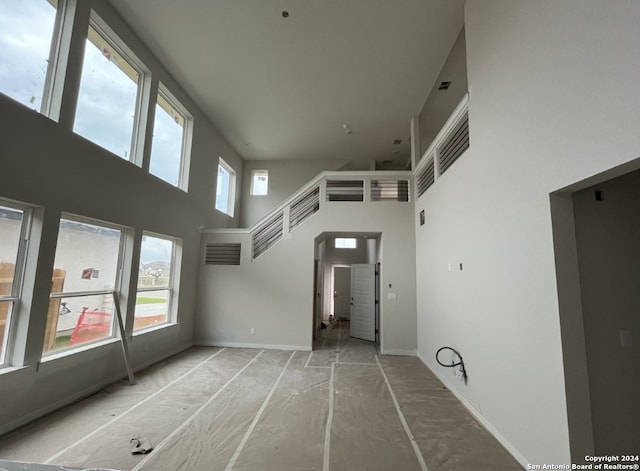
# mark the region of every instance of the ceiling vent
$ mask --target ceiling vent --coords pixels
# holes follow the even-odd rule
[[[240,265],[241,247],[241,243],[206,243],[204,251],[204,265]]]
[[[451,83],[451,81],[445,81],[441,82],[438,88],[438,90],[446,90],[450,87]]]
[[[393,142],[394,145],[397,145],[401,144],[402,140],[400,139],[395,139]]]

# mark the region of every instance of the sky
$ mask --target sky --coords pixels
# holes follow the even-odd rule
[[[0,0],[0,92],[35,110],[40,111],[55,20],[55,8],[46,0]],[[137,95],[137,84],[115,64],[115,57],[109,58],[109,52],[104,53],[87,39],[74,131],[128,161],[131,155],[132,132]],[[182,145],[183,128],[163,109],[157,106],[154,126],[150,170],[152,174],[174,185],[179,183],[179,162]]]

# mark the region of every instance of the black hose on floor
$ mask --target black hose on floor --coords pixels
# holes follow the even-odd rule
[[[458,366],[460,367],[460,371],[462,375],[462,379],[466,385],[468,377],[466,371],[463,359],[459,352],[452,348],[447,346],[437,349],[436,356],[436,360],[438,364],[444,367],[450,368]],[[452,360],[451,364],[446,364],[442,363],[439,359],[439,353],[444,350],[450,350],[459,358],[459,362],[455,362]]]

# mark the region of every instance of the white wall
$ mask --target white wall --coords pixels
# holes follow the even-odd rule
[[[314,238],[325,232],[382,232],[381,317],[382,334],[381,345],[383,353],[398,354],[415,354],[416,347],[414,238],[413,223],[413,203],[347,203],[325,203],[319,211],[293,231],[290,238],[283,239],[254,260],[250,259],[250,236],[246,234],[223,233],[203,234],[204,242],[242,242],[242,264],[238,266],[202,266],[198,289],[198,311],[196,343],[206,345],[265,346],[282,348],[311,349],[312,330]],[[386,300],[389,290],[397,294],[397,300]],[[255,328],[255,335],[250,334],[250,328]],[[393,289],[387,288],[391,282]]]
[[[573,197],[585,336],[595,451],[600,454],[614,453],[623,454],[638,447],[637,425],[640,421],[640,314],[640,294],[638,272],[640,259],[640,170],[575,193]],[[632,346],[621,347],[620,330],[632,332]],[[595,201],[595,189],[601,192],[602,201]]]
[[[570,458],[558,300],[556,287],[549,193],[640,155],[640,109],[637,91],[640,69],[637,46],[640,41],[640,4],[633,1],[603,2],[596,0],[517,2],[509,0],[467,0],[465,15],[469,90],[470,148],[416,203],[416,219],[421,208],[426,210],[426,225],[417,227],[418,352],[423,359],[463,401],[467,403],[522,463],[567,463]],[[434,356],[437,347],[451,345],[463,354],[469,375],[468,386],[454,380],[452,372],[437,366]]]
[[[188,193],[172,187],[133,164],[111,154],[71,132],[68,116],[73,110],[65,104],[59,124],[0,94],[0,196],[38,206],[32,238],[18,326],[18,338],[13,357],[18,368],[0,369],[0,434],[91,392],[125,375],[120,344],[112,342],[93,349],[49,359],[40,363],[59,220],[62,211],[106,221],[131,228],[130,243],[141,238],[143,230],[179,238],[183,241],[180,294],[177,300],[177,324],[135,336],[130,347],[134,366],[139,367],[159,360],[192,345],[195,310],[196,282],[200,260],[200,226],[219,227],[238,225],[236,221],[213,210],[218,155],[222,155],[242,175],[242,161],[155,58],[104,1],[79,2],[78,18],[86,23],[77,25],[76,30],[86,32],[89,9],[94,7],[99,13],[192,114],[195,121],[191,155],[191,174]],[[133,265],[125,277],[130,283],[123,296],[123,303],[128,306],[128,326],[132,326],[132,314],[139,253],[129,250],[128,259]],[[71,71],[67,75],[67,93],[77,93],[77,77]],[[77,62],[80,51],[75,48],[70,54]]]
[[[244,161],[244,169],[243,186],[240,216],[240,227],[250,227],[275,208],[309,181],[323,171],[332,171],[340,169],[347,161],[341,160],[326,159],[327,160],[277,161]],[[268,195],[250,195],[252,170],[268,170]]]

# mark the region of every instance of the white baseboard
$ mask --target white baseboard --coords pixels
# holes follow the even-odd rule
[[[253,343],[214,341],[208,341],[200,340],[195,342],[195,346],[225,347],[232,348],[250,348],[257,349],[276,350],[299,351],[310,351],[312,350],[310,346],[289,345],[263,344]]]
[[[456,390],[452,388],[450,384],[446,380],[431,369],[423,357],[417,351],[417,356],[427,368],[429,368],[438,378],[454,395],[462,404],[485,429],[494,436],[517,461],[526,469],[530,463],[481,413]]]
[[[384,355],[388,355],[407,356],[414,356],[414,358],[417,354],[418,353],[414,350],[409,350],[387,349],[381,350],[380,354]]]

